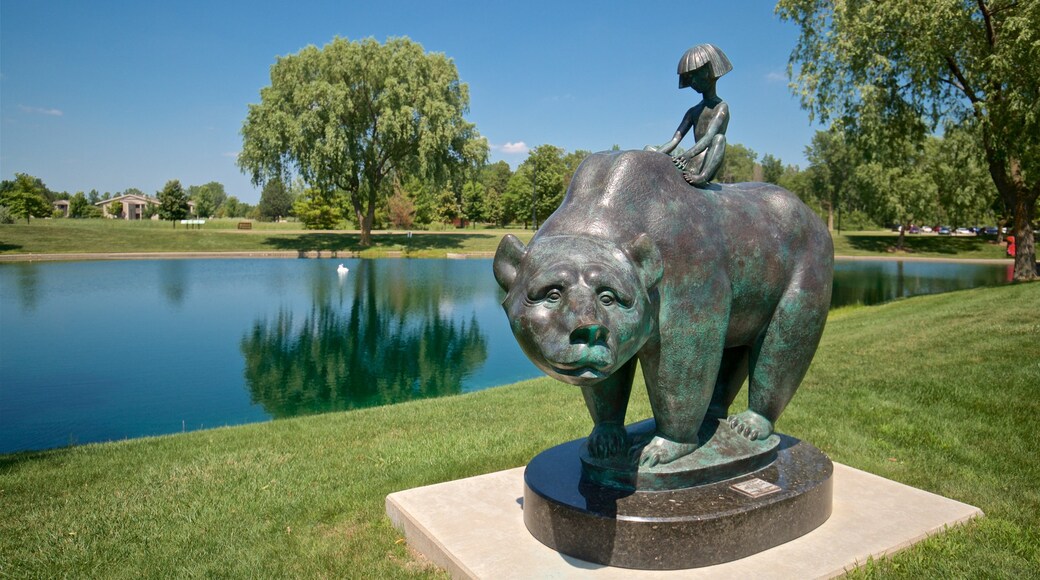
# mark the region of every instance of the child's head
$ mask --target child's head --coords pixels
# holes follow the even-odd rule
[[[678,65],[679,88],[691,87],[700,92],[707,83],[711,83],[731,70],[732,65],[724,53],[716,45],[704,43],[694,46],[687,50],[681,58]]]

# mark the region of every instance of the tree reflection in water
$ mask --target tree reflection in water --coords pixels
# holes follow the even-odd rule
[[[487,357],[487,342],[475,317],[462,321],[452,318],[454,302],[472,292],[443,270],[418,277],[408,274],[409,260],[364,260],[351,267],[350,275],[337,279],[334,271],[314,269],[312,308],[302,319],[283,306],[272,319],[259,319],[240,342],[245,361],[245,378],[253,400],[276,418],[368,407],[461,392],[463,379],[483,364]]]

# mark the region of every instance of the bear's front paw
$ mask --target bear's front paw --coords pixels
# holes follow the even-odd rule
[[[685,456],[693,452],[699,447],[699,443],[685,443],[677,442],[658,436],[654,436],[652,440],[641,450],[639,458],[639,466],[652,467],[659,464],[666,464]]]
[[[623,426],[614,424],[601,424],[595,426],[588,438],[588,450],[591,456],[595,458],[602,459],[617,455],[628,449],[629,442],[627,432]]]
[[[773,424],[767,419],[761,415],[749,409],[741,413],[729,417],[727,421],[730,426],[740,435],[752,441],[760,440],[768,438],[773,432]]]

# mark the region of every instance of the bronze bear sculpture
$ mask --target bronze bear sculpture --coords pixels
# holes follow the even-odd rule
[[[526,248],[514,235],[504,236],[494,258],[494,276],[507,295],[502,303],[517,341],[532,361],[550,376],[580,387],[595,426],[586,442],[592,457],[611,457],[630,452],[624,421],[637,361],[641,364],[656,426],[653,438],[638,453],[638,464],[649,467],[682,458],[699,448],[698,432],[704,420],[724,418],[745,380],[749,378],[749,409],[728,419],[730,428],[750,440],[766,439],[806,373],[825,325],[830,300],[833,259],[832,240],[823,222],[791,192],[766,183],[715,184],[691,188],[667,156],[656,152],[624,151],[592,154],[579,166],[558,209],[545,222]]]

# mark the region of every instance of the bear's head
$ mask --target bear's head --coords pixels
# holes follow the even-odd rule
[[[621,245],[599,238],[558,235],[537,238],[528,248],[513,235],[505,235],[498,248],[494,262],[495,278],[507,294],[503,304],[515,337],[526,355],[548,375],[570,384],[582,386],[592,385],[611,375],[635,355],[655,330],[656,306],[650,295],[664,273],[660,251],[644,233],[630,242]]]

